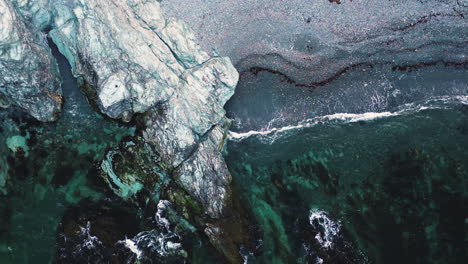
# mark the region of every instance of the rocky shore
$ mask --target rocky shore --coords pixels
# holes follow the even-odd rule
[[[211,57],[200,48],[190,28],[182,21],[164,17],[158,1],[15,1],[1,0],[0,9],[3,13],[1,37],[2,53],[0,63],[1,105],[21,108],[40,121],[52,121],[58,119],[63,100],[60,89],[61,77],[47,40],[52,41],[68,62],[81,90],[95,110],[116,122],[130,122],[138,124],[135,136],[125,138],[118,148],[109,150],[99,166],[100,175],[114,193],[124,200],[132,202],[157,203],[161,197],[170,199],[181,215],[205,232],[216,247],[233,262],[240,262],[239,243],[221,241],[230,238],[218,223],[233,215],[229,207],[232,203],[231,176],[221,154],[230,122],[225,116],[224,105],[233,94],[239,75],[227,57]]]

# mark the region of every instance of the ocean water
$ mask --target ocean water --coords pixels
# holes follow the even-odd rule
[[[180,1],[166,0],[161,3],[167,14],[187,21],[195,30],[203,47],[212,53],[230,56],[241,75],[235,94],[225,107],[228,116],[232,120],[224,155],[233,179],[234,199],[239,202],[253,229],[251,245],[237,245],[245,263],[468,263],[468,80],[466,58],[466,1],[409,1],[349,0],[333,1],[207,0],[187,0],[182,7]],[[65,103],[60,119],[54,123],[38,123],[15,107],[0,111],[0,176],[9,175],[4,186],[0,177],[0,263],[225,263],[223,257],[209,242],[202,229],[194,231],[162,200],[157,203],[129,202],[116,197],[99,175],[98,168],[108,149],[118,146],[121,140],[136,133],[135,123],[123,124],[109,120],[96,113],[81,92],[67,62],[51,44],[62,74]]]
[[[227,162],[234,177],[234,183],[244,202],[254,213],[263,233],[261,241],[262,253],[253,258],[261,263],[271,262],[276,263],[320,263],[319,258],[328,263],[459,263],[467,258],[468,195],[467,190],[468,161],[467,156],[467,107],[466,102],[451,103],[440,108],[419,110],[391,116],[369,115],[364,114],[350,119],[346,117],[333,120],[326,118],[313,124],[288,130],[276,130],[263,134],[245,133],[244,138],[234,132],[228,146]],[[310,217],[320,211],[328,216],[323,230],[311,224]]]
[[[462,263],[468,259],[468,151],[468,115],[467,78],[465,66],[452,67],[438,64],[411,71],[393,69],[389,67],[358,67],[324,85],[312,88],[294,83],[279,72],[250,70],[243,73],[235,95],[227,105],[228,116],[234,120],[226,151],[226,160],[233,177],[236,191],[245,206],[253,213],[261,234],[258,243],[258,250],[247,255],[250,263]]]
[[[220,263],[220,255],[202,234],[203,230],[180,231],[187,223],[179,217],[173,220],[173,212],[164,208],[164,200],[158,203],[130,202],[117,197],[100,175],[99,168],[108,150],[118,147],[122,140],[135,135],[136,126],[133,122],[125,124],[113,121],[97,113],[88,102],[85,95],[80,91],[78,82],[72,75],[70,66],[66,60],[58,51],[53,43],[49,43],[57,60],[62,78],[62,88],[65,100],[61,115],[58,121],[51,123],[39,123],[16,107],[0,111],[0,179],[6,182],[0,186],[0,264],[33,263],[154,263]]]

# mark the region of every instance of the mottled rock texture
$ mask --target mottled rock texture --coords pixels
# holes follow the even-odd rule
[[[42,33],[26,21],[23,21],[10,1],[0,0],[0,7],[0,106],[5,107],[11,104],[16,105],[20,107],[37,119],[41,121],[54,121],[58,116],[62,102],[62,94],[60,88],[60,77],[58,73],[58,68],[45,39],[45,34]]]
[[[127,122],[135,113],[145,113],[141,119],[145,128],[142,133],[146,143],[152,145],[162,161],[169,167],[176,168],[177,181],[198,200],[203,203],[208,213],[213,217],[219,217],[222,213],[223,206],[230,179],[230,175],[219,152],[218,146],[223,138],[215,135],[224,133],[219,123],[225,123],[223,106],[232,95],[239,76],[228,58],[211,58],[199,48],[193,38],[193,34],[183,22],[163,18],[158,2],[148,1],[81,1],[72,6],[57,4],[53,6],[55,21],[50,33],[51,37],[71,64],[73,73],[86,84],[87,91],[102,112],[112,118],[120,118]],[[144,181],[135,177],[135,181]],[[203,162],[209,161],[209,165]]]
[[[207,53],[201,50],[194,38],[194,34],[183,22],[163,17],[158,1],[86,1],[42,1],[13,1],[25,23],[21,21],[11,3],[2,2],[12,18],[7,21],[20,21],[16,24],[6,23],[8,30],[1,30],[6,43],[30,40],[24,48],[41,45],[37,51],[46,54],[40,58],[47,60],[38,67],[39,59],[28,55],[26,59],[32,59],[39,78],[34,78],[31,90],[35,93],[50,86],[42,84],[58,84],[58,74],[42,33],[33,34],[22,24],[27,23],[38,32],[42,29],[48,31],[48,35],[68,61],[83,90],[94,105],[104,114],[111,118],[128,122],[137,114],[142,114],[139,119],[142,125],[141,134],[144,139],[141,144],[156,156],[150,162],[174,174],[175,180],[206,208],[206,212],[213,217],[221,216],[231,178],[220,152],[228,122],[225,118],[224,105],[234,92],[238,79],[238,74],[228,58],[216,57],[211,58]],[[137,188],[130,193],[124,190],[115,190],[117,194],[126,196],[138,192],[145,181],[136,175],[113,175],[113,166],[120,166],[111,162],[102,166],[111,180],[123,176],[128,185]],[[7,63],[27,53],[20,53],[10,43]],[[21,73],[31,79],[24,69],[14,69],[10,67],[2,67],[12,69],[10,74]],[[48,93],[52,103],[59,103],[60,96]],[[18,95],[17,89],[7,87],[6,93]],[[48,104],[42,102],[36,106],[53,110]],[[32,109],[31,113],[44,115],[48,112]],[[21,76],[12,76],[11,82],[21,81]],[[52,120],[47,116],[35,116],[41,120]],[[19,105],[27,109],[29,105],[19,100]],[[21,61],[17,67],[30,65]],[[108,155],[107,163],[111,159],[114,155]]]
[[[207,108],[218,102],[222,105],[232,93],[232,87],[238,77],[234,69],[227,60],[220,58],[210,59],[206,53],[200,50],[192,38],[193,34],[182,22],[167,20],[162,17],[158,2],[152,1],[75,1],[72,6],[66,2],[53,4],[54,21],[50,36],[70,62],[74,74],[90,86],[89,91],[102,112],[112,118],[119,118],[128,121],[134,113],[143,113],[158,104],[170,101],[167,105],[181,104],[180,110],[168,109],[167,113],[181,121],[191,120],[189,126],[198,133],[203,133],[211,124],[200,119],[209,119],[215,123],[221,118],[211,117],[212,113],[218,113],[220,109],[214,109],[200,116],[186,118],[180,112],[189,110],[183,104],[189,100],[190,112],[197,112],[197,106],[203,106],[201,111],[206,112]],[[224,74],[233,76],[224,87],[221,82]],[[219,96],[211,99],[215,94],[210,92],[206,85]],[[205,101],[211,101],[215,101],[205,107]],[[220,85],[212,87],[217,81]]]
[[[201,210],[194,215],[204,218],[216,219],[225,217],[225,212],[231,193],[230,189],[231,177],[221,153],[230,122],[225,116],[224,105],[233,94],[239,76],[228,57],[211,57],[201,49],[187,25],[175,19],[168,19],[163,16],[158,1],[122,0],[108,1],[100,0],[14,1],[6,3],[2,0],[3,8],[12,14],[8,21],[18,21],[18,25],[10,23],[8,30],[2,30],[2,37],[14,38],[16,42],[28,41],[25,49],[39,45],[44,67],[30,66],[47,77],[46,81],[56,81],[58,87],[59,74],[45,41],[46,34],[68,61],[80,87],[96,110],[110,118],[128,122],[135,120],[139,128],[135,136],[125,139],[119,147],[110,151],[100,166],[101,174],[114,193],[127,200],[140,200],[158,199],[160,191],[170,183],[172,192],[188,193],[191,197],[185,200]],[[41,85],[36,79],[30,90],[37,93],[48,86]],[[9,61],[21,56],[10,45]],[[12,73],[20,73],[30,78],[30,73],[23,69],[12,69]],[[22,60],[17,67],[24,67],[30,65]],[[46,111],[29,111],[33,114],[39,112],[46,115]],[[42,100],[39,107],[49,107]],[[15,76],[9,79],[16,81],[22,76]],[[10,93],[17,95],[17,90],[9,89]],[[40,120],[49,120],[41,115]],[[175,204],[181,208],[186,204]],[[23,60],[35,58],[30,56]],[[195,217],[187,214],[187,218]]]

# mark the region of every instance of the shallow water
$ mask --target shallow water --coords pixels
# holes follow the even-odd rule
[[[14,107],[0,112],[1,125],[0,130],[0,173],[6,172],[9,177],[0,197],[0,263],[108,263],[113,260],[119,263],[132,263],[139,261],[143,263],[163,257],[165,263],[181,263],[181,257],[170,255],[170,250],[163,248],[178,245],[182,240],[184,249],[188,250],[188,260],[192,263],[219,263],[219,255],[204,237],[200,237],[199,232],[182,232],[173,230],[185,225],[184,221],[172,221],[170,226],[163,225],[166,216],[158,220],[158,211],[154,203],[147,206],[142,203],[124,201],[115,195],[99,174],[99,168],[108,150],[118,147],[123,138],[135,135],[135,124],[124,124],[110,120],[96,113],[80,90],[77,81],[72,75],[69,64],[52,43],[50,43],[54,55],[58,62],[63,81],[62,86],[65,101],[59,121],[51,123],[40,123]]]
[[[8,194],[0,196],[1,225],[0,238],[0,263],[50,263],[54,257],[56,249],[56,229],[66,209],[84,199],[97,200],[110,195],[104,184],[98,177],[95,163],[101,160],[107,148],[117,145],[123,137],[134,133],[134,127],[125,126],[106,120],[92,110],[83,94],[79,91],[77,83],[70,71],[70,67],[64,57],[52,46],[54,54],[58,61],[63,81],[62,87],[65,101],[60,119],[53,123],[39,123],[17,109],[0,112],[2,122],[0,137],[1,167],[6,168],[13,177],[8,180]],[[11,145],[7,146],[8,138],[21,138],[26,145],[17,146],[18,152],[14,152]]]

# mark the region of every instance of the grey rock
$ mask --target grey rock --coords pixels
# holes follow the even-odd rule
[[[103,3],[94,1],[60,1],[53,5],[54,21],[50,35],[60,50],[70,62],[74,75],[84,81],[92,87],[93,98],[102,112],[112,118],[119,118],[128,121],[134,113],[143,113],[158,103],[167,102],[185,82],[182,78],[186,73],[188,69],[204,62],[210,58],[192,39],[193,34],[183,23],[163,18],[158,3],[151,1],[115,1]]]
[[[228,126],[223,126],[218,125],[209,131],[205,138],[198,144],[196,149],[193,154],[176,168],[173,175],[174,179],[190,193],[197,197],[202,204],[206,209],[209,215],[213,217],[218,217],[222,215],[225,206],[224,203],[231,196],[229,185],[231,181],[231,176],[222,156],[220,152],[223,145]]]
[[[226,125],[224,105],[233,94],[239,75],[228,58],[217,57],[211,58],[198,45],[191,30],[181,21],[163,18],[158,1],[126,1],[120,0],[111,2],[84,0],[80,1],[58,1],[51,6],[54,19],[50,36],[71,64],[73,74],[83,83],[90,99],[96,103],[102,113],[112,118],[128,121],[137,113],[143,114],[140,119],[144,127],[141,132],[144,142],[137,143],[135,149],[151,149],[157,157],[148,162],[172,173],[177,182],[205,207],[207,213],[212,217],[220,217],[229,192],[230,176],[220,152]],[[123,159],[113,160],[121,154],[111,152],[101,166],[105,174],[105,179],[117,194],[129,198],[142,189],[148,180],[137,169],[128,171],[114,169],[122,166]]]
[[[37,119],[41,121],[52,121],[56,119],[60,110],[62,102],[62,96],[57,65],[46,42],[45,35],[40,32],[36,32],[32,30],[30,25],[24,22],[13,6],[9,1],[0,0],[0,24],[2,25],[0,29],[0,91],[1,105],[6,106],[13,104],[20,107]]]
[[[52,20],[52,14],[50,11],[50,0],[11,0],[11,1],[23,18],[34,26],[39,30],[45,31],[49,28]]]
[[[231,195],[230,185],[231,176],[221,154],[229,122],[226,118],[223,106],[233,94],[239,76],[228,57],[211,57],[203,51],[195,40],[194,33],[182,22],[175,19],[166,19],[162,14],[159,1],[131,0],[100,1],[90,0],[58,0],[53,2],[42,1],[15,1],[16,5],[24,20],[36,30],[50,29],[48,35],[68,61],[75,76],[89,99],[104,115],[127,122],[136,117],[141,126],[136,136],[123,142],[119,148],[111,150],[101,164],[102,175],[114,193],[125,199],[132,199],[143,190],[146,199],[158,199],[158,192],[170,182],[185,190],[194,200],[187,202],[202,205],[203,209],[196,212],[198,218],[222,218]],[[59,76],[55,73],[49,76]]]
[[[193,149],[202,136],[214,126],[221,123],[225,113],[223,106],[232,95],[238,79],[238,75],[228,58],[213,58],[200,66],[187,70],[181,78],[184,80],[182,85],[179,89],[178,95],[173,97],[166,103],[158,107],[158,111],[152,111],[144,118],[148,128],[144,131],[144,135],[147,141],[162,144],[171,144],[171,148],[161,148],[162,155],[166,163],[170,164],[175,167],[181,163]]]

